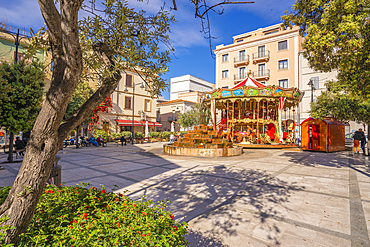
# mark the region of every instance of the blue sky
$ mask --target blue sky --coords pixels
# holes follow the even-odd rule
[[[187,74],[215,83],[215,60],[212,58],[208,41],[201,32],[201,23],[199,19],[194,18],[194,8],[189,0],[177,0],[178,11],[170,11],[176,16],[177,22],[172,25],[170,37],[176,50],[174,55],[171,55],[172,61],[169,65],[169,70],[164,77],[169,82],[171,77],[175,77]],[[225,5],[223,15],[218,15],[209,11],[212,35],[218,39],[212,40],[212,49],[215,49],[216,45],[223,44],[230,44],[233,36],[260,28],[279,23],[281,15],[294,4],[295,0],[255,0],[254,4],[232,5]],[[32,28],[36,31],[44,22],[38,4],[37,0],[0,0],[0,18],[13,26],[26,29]],[[172,0],[145,0],[141,2],[134,0],[129,0],[129,6],[139,9],[143,9],[150,13],[156,12],[163,4],[168,10],[172,5]],[[162,94],[167,100],[169,97],[169,92],[168,90]],[[208,4],[219,1],[216,0],[209,0]]]

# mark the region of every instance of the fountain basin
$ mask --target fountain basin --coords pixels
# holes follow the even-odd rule
[[[164,144],[163,147],[163,152],[166,154],[170,155],[185,156],[206,157],[224,157],[241,155],[243,152],[243,147],[237,146],[221,148],[207,148],[185,147],[181,147],[170,144]]]

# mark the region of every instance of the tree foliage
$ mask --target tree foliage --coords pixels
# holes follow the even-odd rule
[[[297,0],[292,8],[292,12],[282,17],[284,24],[288,26],[297,25],[300,27],[300,33],[305,39],[302,45],[305,50],[304,55],[309,61],[310,67],[318,71],[328,72],[334,69],[339,69],[338,82],[345,87],[347,91],[350,91],[368,98],[370,97],[370,10],[370,0],[330,0],[326,1],[318,0]]]
[[[31,129],[41,108],[43,94],[44,80],[43,66],[39,63],[35,61],[30,64],[26,64],[22,62],[18,64],[10,64],[4,61],[0,66],[0,91],[3,96],[0,99],[0,126],[6,127],[8,131],[15,133],[21,131],[27,131]]]
[[[81,80],[78,84],[74,93],[73,94],[71,99],[68,104],[67,109],[64,116],[64,120],[73,115],[82,105],[84,103],[90,98],[94,91],[89,85],[87,81],[83,81]]]
[[[191,109],[181,114],[179,114],[179,120],[178,120],[181,126],[185,128],[186,128],[201,124],[200,123],[200,104],[194,104]],[[209,108],[205,108],[205,120],[208,124],[211,118],[211,113]]]
[[[334,117],[338,120],[345,121],[353,121],[370,123],[370,100],[364,100],[363,97],[357,94],[345,92],[343,86],[333,81],[331,81],[326,83],[327,90],[322,92],[318,97],[317,101],[312,103],[310,113],[312,117],[316,118],[320,118],[328,116]]]

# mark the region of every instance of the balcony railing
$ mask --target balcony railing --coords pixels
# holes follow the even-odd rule
[[[234,77],[234,81],[238,81],[243,80],[247,78],[247,74],[246,73],[244,74],[235,74]]]
[[[234,65],[244,64],[248,64],[249,62],[249,55],[243,55],[245,56],[240,56],[234,57]]]
[[[269,69],[265,69],[265,70],[254,71],[253,74],[253,78],[257,79],[260,78],[269,78],[270,76],[270,71]]]
[[[252,54],[252,58],[254,61],[259,60],[266,60],[270,58],[270,52],[268,49],[267,51],[263,51],[255,53]]]

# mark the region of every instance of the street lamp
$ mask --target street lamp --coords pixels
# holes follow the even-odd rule
[[[142,82],[140,83],[133,83],[133,89],[132,106],[132,132],[131,130],[132,134],[132,144],[133,146],[134,134],[134,106],[135,86],[139,85],[140,84],[141,84],[140,88],[143,89],[145,88]],[[127,86],[126,85],[124,92],[128,92]]]
[[[313,101],[313,90],[315,90],[314,84],[312,80],[313,79],[310,79],[308,84],[307,85],[311,87],[311,104]]]

